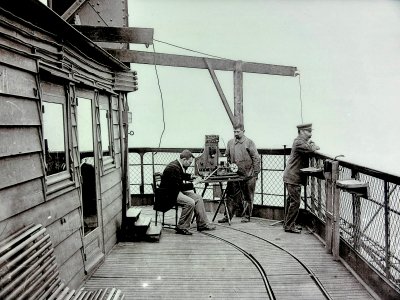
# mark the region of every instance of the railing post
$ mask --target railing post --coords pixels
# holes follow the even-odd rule
[[[324,171],[325,182],[326,204],[326,217],[325,232],[326,252],[331,254],[332,250],[332,222],[333,218],[332,189],[332,162],[327,160],[326,162],[325,160]]]
[[[141,179],[140,190],[140,194],[144,194],[144,161],[143,156],[144,158],[144,153],[142,152],[140,153],[141,169]]]
[[[283,201],[284,207],[284,217],[286,216],[287,208],[286,190],[286,188],[285,183],[284,185],[284,197]],[[282,145],[284,146],[284,153],[283,168],[285,171],[286,165],[286,145]]]
[[[337,179],[338,181],[339,173],[339,161],[332,161],[332,173],[333,195],[333,217],[332,248],[333,260],[339,260],[340,233],[340,191],[336,184]]]
[[[354,193],[352,195],[352,201],[353,221],[353,241],[354,249],[358,251],[360,248],[360,242],[361,222],[361,206],[360,197]],[[358,180],[359,178],[359,173],[352,170],[352,175],[351,177]]]
[[[261,168],[260,174],[261,172],[260,176],[261,174],[260,178],[261,182],[261,205],[264,205],[264,186],[263,181],[264,183],[263,178],[264,178],[263,171],[263,156],[261,153],[260,158],[261,162],[259,163],[261,163],[260,170]]]
[[[321,179],[317,179],[317,213],[319,218],[321,219],[323,218],[322,209],[322,181]],[[318,165],[320,165],[319,163]]]
[[[391,254],[390,249],[390,230],[389,201],[390,197],[389,196],[389,184],[385,179],[384,184],[384,195],[385,223],[385,270],[386,276],[389,280],[391,276],[390,273],[390,266],[391,268],[390,258]]]
[[[316,182],[316,178],[315,176],[311,176],[310,179],[310,196],[311,202],[310,209],[313,213],[316,211],[315,198]],[[316,160],[313,156],[313,158],[311,158],[311,166],[316,167]]]

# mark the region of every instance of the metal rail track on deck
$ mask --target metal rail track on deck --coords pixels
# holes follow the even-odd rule
[[[272,287],[268,279],[267,274],[262,265],[253,255],[242,248],[238,246],[233,242],[223,238],[217,236],[207,232],[200,232],[203,234],[208,236],[219,240],[233,247],[246,256],[255,266],[259,272],[266,288],[266,291],[270,300],[276,300]],[[314,282],[326,299],[333,300],[333,299],[326,290],[315,274],[302,262],[296,257],[288,251],[274,243],[266,239],[239,229],[233,228],[229,226],[219,225],[219,226],[242,233],[248,235],[265,242],[288,254],[293,258],[306,270],[310,277]]]

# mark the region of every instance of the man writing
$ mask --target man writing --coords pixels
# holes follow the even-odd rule
[[[186,173],[186,169],[192,164],[194,157],[192,153],[188,150],[183,150],[178,160],[173,161],[167,165],[161,177],[160,188],[166,189],[170,195],[175,196],[176,194],[177,203],[183,206],[180,218],[176,229],[176,233],[185,235],[189,235],[193,234],[189,230],[193,211],[196,217],[197,229],[199,231],[214,230],[215,226],[210,224],[206,214],[202,197],[194,192],[194,184],[199,183],[202,179],[199,177],[195,177],[188,173]],[[185,182],[192,180],[194,182]]]
[[[238,174],[244,177],[244,180],[239,182],[228,182],[227,188],[228,208],[230,217],[231,219],[235,212],[243,213],[241,222],[249,222],[252,212],[256,182],[260,171],[260,158],[255,143],[244,135],[245,130],[243,124],[236,124],[234,127],[234,139],[229,140],[227,145],[226,154],[229,163],[235,163],[238,167]],[[221,223],[228,222],[228,216],[225,215],[225,217],[217,222]],[[243,197],[244,205],[244,210],[241,202]]]
[[[309,154],[314,152],[320,149],[315,143],[310,140],[312,135],[312,124],[303,124],[297,126],[298,130],[298,136],[294,139],[289,160],[284,171],[283,180],[288,192],[288,196],[287,200],[288,206],[284,222],[284,229],[286,232],[297,233],[301,233],[301,229],[298,228],[295,223],[299,212],[301,197],[301,185],[305,185],[307,182],[307,177],[301,174],[300,169],[305,168],[309,166]]]

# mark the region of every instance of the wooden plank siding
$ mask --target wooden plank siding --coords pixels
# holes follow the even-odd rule
[[[43,177],[42,164],[39,154],[27,154],[15,156],[5,157],[0,160],[0,189],[4,188],[34,179],[36,178]],[[14,137],[18,139],[18,136]]]
[[[39,112],[37,108],[37,99],[31,99],[21,98],[10,95],[0,94],[0,104],[2,109],[0,111],[0,126],[40,126],[39,116]]]
[[[2,138],[2,142],[0,145],[0,157],[4,157],[9,156],[18,155],[22,153],[29,153],[40,152],[42,148],[40,139],[38,133],[38,129],[34,127],[25,128],[21,127],[0,127],[0,135]]]
[[[40,178],[35,179],[19,184],[17,188],[13,186],[6,188],[0,190],[0,203],[1,207],[0,214],[0,222],[6,219],[16,215],[33,207],[38,205],[43,202],[44,202],[42,182]]]
[[[47,228],[55,249],[56,258],[62,280],[72,288],[77,288],[87,276],[85,269],[91,262],[85,254],[102,257],[104,249],[107,253],[117,241],[117,231],[121,224],[122,197],[121,149],[120,144],[118,94],[123,93],[115,88],[116,73],[132,78],[130,70],[115,59],[76,32],[76,40],[71,38],[71,33],[67,29],[69,38],[61,28],[70,26],[64,22],[58,25],[58,32],[53,32],[51,28],[40,26],[41,20],[29,21],[29,14],[23,20],[16,15],[26,7],[17,10],[17,4],[7,3],[0,4],[0,240],[23,227],[32,223],[41,224]],[[111,99],[110,109],[113,119],[111,130],[113,140],[115,157],[114,165],[100,178],[99,193],[100,191],[98,218],[100,226],[85,236],[83,234],[83,217],[81,196],[80,165],[79,147],[77,133],[76,98],[83,97],[94,100],[95,93],[99,93],[107,99]],[[66,170],[46,177],[44,148],[42,100],[65,104],[64,118],[66,155],[68,164]],[[15,15],[2,8],[11,8],[15,5]],[[94,134],[95,142],[99,144],[100,135]],[[48,10],[49,18],[55,18],[54,13]],[[32,19],[36,15],[32,10]],[[25,5],[36,5],[30,2]]]

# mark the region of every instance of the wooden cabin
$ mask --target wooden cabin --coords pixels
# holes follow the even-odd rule
[[[21,1],[2,1],[0,5],[0,220],[0,240],[29,223],[43,224],[50,234],[62,280],[72,288],[78,287],[115,244],[125,210],[129,193],[126,183],[127,127],[127,93],[135,90],[136,77],[129,67],[113,57],[70,25],[47,6],[35,0]]]

